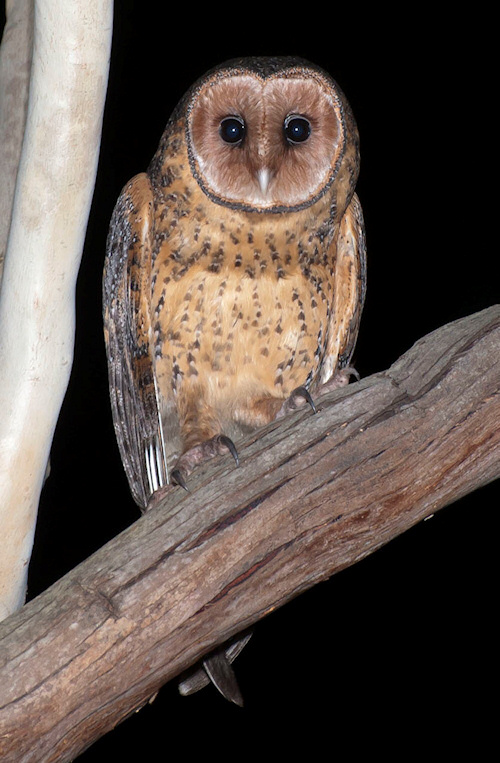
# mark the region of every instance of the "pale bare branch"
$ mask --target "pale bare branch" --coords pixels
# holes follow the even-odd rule
[[[38,503],[56,422],[72,366],[75,317],[75,284],[80,262],[96,174],[111,44],[112,0],[37,0],[35,7],[33,60],[25,131],[16,184],[0,297],[0,620],[24,602],[28,561],[31,553]]]

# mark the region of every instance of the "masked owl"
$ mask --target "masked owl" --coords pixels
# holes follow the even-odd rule
[[[248,58],[227,62],[204,76],[190,89],[172,114],[147,172],[134,177],[121,192],[111,220],[104,277],[104,318],[113,420],[122,458],[134,500],[144,509],[155,489],[170,482],[184,485],[197,462],[229,449],[237,459],[235,444],[241,436],[279,416],[324,385],[346,383],[365,293],[365,246],[361,206],[354,190],[359,168],[358,133],[350,107],[336,83],[320,68],[295,58]]]
[[[365,243],[361,206],[354,191],[359,169],[358,133],[349,104],[336,83],[320,68],[297,58],[265,58],[236,59],[215,68],[193,85],[172,114],[147,172],[134,177],[124,188],[115,207],[110,226],[104,278],[104,318],[113,419],[119,447],[133,497],[143,510],[156,489],[170,482],[187,488],[190,473],[200,461],[229,450],[237,460],[237,440],[307,400],[314,408],[314,394],[321,386],[347,383],[365,294]]]

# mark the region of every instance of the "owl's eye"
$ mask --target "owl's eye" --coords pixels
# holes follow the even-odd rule
[[[286,139],[289,143],[294,144],[303,143],[309,138],[311,131],[311,126],[309,121],[305,117],[296,115],[289,115],[284,122],[284,131]]]
[[[238,117],[227,117],[220,122],[219,131],[220,136],[224,142],[231,144],[236,144],[241,143],[245,135],[245,130],[246,130],[244,121]]]

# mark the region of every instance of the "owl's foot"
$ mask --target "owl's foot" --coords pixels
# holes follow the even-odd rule
[[[351,375],[355,377],[358,382],[360,380],[360,376],[356,369],[352,366],[347,366],[342,369],[338,369],[328,381],[319,387],[319,391],[322,393],[332,391],[336,389],[341,388],[349,384]]]
[[[280,419],[289,413],[294,411],[302,407],[306,402],[311,408],[314,414],[317,410],[315,404],[309,392],[304,386],[301,386],[296,388],[284,402],[276,415],[276,419]]]
[[[308,404],[314,413],[317,413],[317,408],[311,395],[304,385],[296,388],[284,402],[276,415],[277,420],[300,408],[306,403]],[[355,376],[359,382],[360,376],[354,367],[350,366],[336,371],[329,381],[319,387],[318,392],[325,393],[346,386],[349,382],[351,376]]]
[[[194,446],[180,456],[171,474],[171,482],[178,485],[188,491],[186,479],[199,464],[216,456],[226,454],[228,451],[233,457],[238,467],[239,463],[239,457],[235,446],[231,439],[225,435],[220,434]]]

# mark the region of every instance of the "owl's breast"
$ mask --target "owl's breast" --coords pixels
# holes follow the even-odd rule
[[[200,267],[191,268],[190,277],[179,282],[176,297],[162,299],[157,303],[156,340],[155,352],[158,371],[162,368],[175,391],[181,385],[195,384],[209,389],[211,398],[260,393],[286,398],[296,387],[310,382],[319,368],[326,340],[329,307],[327,300],[320,297],[314,288],[301,274],[277,280],[266,276],[255,278],[224,268],[216,274]]]
[[[152,305],[157,374],[163,387],[171,387],[175,394],[181,386],[194,385],[207,389],[211,398],[256,394],[286,397],[298,386],[310,383],[318,372],[325,348],[333,293],[332,268],[317,219],[313,234],[307,228],[311,219],[290,225],[287,216],[272,225],[264,224],[259,216],[242,215],[218,208],[209,216],[206,204],[198,204],[191,215],[162,220],[169,230],[157,252]]]

